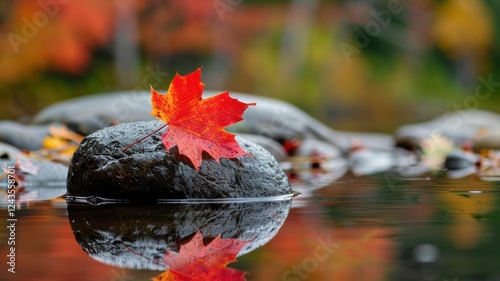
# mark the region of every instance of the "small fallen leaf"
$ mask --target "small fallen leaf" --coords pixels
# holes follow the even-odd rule
[[[68,165],[75,151],[78,147],[79,143],[83,140],[83,136],[74,132],[73,132],[63,125],[53,125],[49,127],[49,135],[45,137],[42,141],[42,149],[35,151],[30,152],[29,155],[31,157],[58,162]]]
[[[62,147],[64,147],[68,145],[69,143],[68,141],[57,137],[47,136],[42,140],[42,147],[46,149],[53,150],[58,150]]]
[[[21,157],[20,159],[18,156],[17,160],[17,164],[16,167],[19,167],[22,172],[26,174],[37,175],[38,173],[39,168],[37,165],[33,164],[33,162],[26,158]]]
[[[51,125],[53,126],[49,126],[49,133],[52,137],[69,140],[79,143],[85,138],[81,135],[70,130],[65,126],[64,125],[58,126],[57,126]]]
[[[26,184],[25,174],[22,170],[19,160],[16,160],[16,163],[14,167],[14,172],[13,174],[9,173],[9,170],[7,165],[5,163],[3,168],[4,174],[1,176],[3,177],[7,176],[10,181],[12,175],[14,178],[14,184],[16,188],[23,188],[24,191],[25,182]]]

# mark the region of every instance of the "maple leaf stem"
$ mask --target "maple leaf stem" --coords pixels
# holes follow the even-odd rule
[[[165,124],[163,125],[154,131],[145,136],[138,140],[128,145],[124,148],[123,147],[122,152],[124,152],[132,146],[140,142],[154,134],[167,126],[169,124]]]

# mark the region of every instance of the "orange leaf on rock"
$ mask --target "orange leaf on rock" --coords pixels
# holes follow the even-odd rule
[[[244,103],[230,97],[227,91],[205,99],[202,98],[204,85],[201,81],[201,69],[199,68],[194,72],[183,76],[176,74],[170,85],[166,95],[159,94],[153,88],[151,101],[153,106],[151,114],[167,123],[170,127],[162,136],[162,142],[167,150],[175,146],[179,148],[179,153],[189,158],[197,171],[201,165],[202,159],[202,152],[205,151],[219,163],[221,157],[232,158],[249,154],[238,145],[234,135],[225,131],[224,127],[243,120],[242,115],[247,108],[255,103]]]
[[[192,239],[186,244],[182,245],[178,253],[168,250],[164,257],[164,264],[170,268],[168,270],[154,278],[153,281],[182,280],[245,280],[244,276],[244,272],[234,269],[225,267],[230,263],[236,261],[236,257],[240,250],[250,241],[242,241],[235,239],[222,239],[218,236],[206,246],[203,243],[203,238],[199,230]]]

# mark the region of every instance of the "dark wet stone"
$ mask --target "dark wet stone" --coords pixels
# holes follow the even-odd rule
[[[45,137],[49,135],[49,125],[26,125],[19,123],[11,121],[0,121],[0,141],[5,143],[10,144],[20,149],[33,150],[39,150],[42,146],[42,142]]]
[[[138,269],[165,270],[162,259],[167,250],[179,251],[180,245],[186,243],[199,230],[207,243],[219,235],[224,239],[232,238],[250,242],[241,251],[238,255],[243,255],[260,247],[269,241],[275,236],[287,217],[291,204],[291,200],[284,201],[241,203],[209,204],[121,205],[113,205],[91,206],[84,204],[68,203],[68,218],[75,237],[80,246],[93,258],[105,264],[122,267]]]
[[[228,128],[228,130],[236,134],[249,134],[265,136],[281,143],[287,140],[296,139],[315,139],[323,141],[339,148],[344,151],[348,151],[353,141],[360,139],[366,147],[373,148],[392,149],[392,137],[379,134],[360,134],[334,131],[298,108],[286,102],[271,98],[231,92],[232,96],[243,102],[256,102],[258,106],[250,107],[244,113],[244,120]],[[99,129],[115,124],[127,122],[156,120],[151,114],[150,92],[146,91],[137,92],[121,92],[105,93],[82,97],[58,103],[45,109],[35,116],[34,122],[38,124],[57,122],[63,123],[80,134],[87,135]],[[220,93],[217,91],[205,91],[204,96],[210,96]]]
[[[428,138],[434,133],[439,133],[452,140],[455,145],[459,146],[472,139],[477,134],[480,129],[485,129],[493,131],[500,131],[500,115],[492,112],[477,110],[467,110],[465,111],[457,111],[443,115],[427,122],[402,126],[396,131],[396,143],[399,147],[403,147],[409,149],[419,149],[421,141]]]
[[[17,193],[18,200],[21,202],[51,199],[65,194],[66,190],[66,181],[68,170],[66,166],[48,161],[41,161],[29,158],[23,155],[20,150],[7,144],[0,143],[0,167],[15,167],[16,163],[20,163],[21,171],[25,163],[38,169],[36,173],[23,172],[25,178],[24,191]],[[7,188],[7,181],[0,181],[0,187]]]
[[[475,166],[479,158],[478,156],[469,152],[467,152],[460,150],[454,150],[448,155],[447,156],[444,164],[445,168],[449,169],[450,170],[459,170],[472,167]]]
[[[136,144],[123,153],[122,149],[131,143],[152,132],[164,124],[159,121],[148,121],[122,124],[95,132],[84,139],[74,154],[70,165],[67,184],[69,194],[77,196],[97,196],[116,199],[147,200],[165,198],[239,198],[258,197],[282,195],[291,193],[291,189],[286,176],[274,158],[265,150],[259,146],[242,138],[236,138],[242,148],[253,155],[230,159],[222,158],[219,164],[208,156],[204,155],[204,160],[198,173],[174,148],[169,152],[165,150],[160,137],[165,128],[143,141]]]

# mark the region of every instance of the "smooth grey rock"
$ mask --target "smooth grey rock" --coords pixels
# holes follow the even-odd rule
[[[473,166],[472,166],[465,168],[461,169],[451,170],[451,169],[447,171],[447,176],[452,179],[458,179],[466,177],[477,173],[478,171],[477,167]]]
[[[115,92],[107,94],[96,94],[74,98],[57,103],[46,108],[37,114],[33,119],[34,124],[46,124],[56,122],[60,122],[65,124],[71,129],[83,135],[88,135],[100,129],[116,124],[137,121],[157,120],[150,114],[151,108],[150,93],[145,91],[127,91],[125,92]]]
[[[20,191],[16,194],[18,202],[25,202],[45,200],[58,197],[65,194],[66,190],[66,181],[68,170],[66,166],[48,161],[41,161],[29,158],[23,155],[21,151],[16,148],[4,143],[0,143],[0,167],[5,168],[12,167],[16,167],[16,163],[20,163],[21,171],[25,178],[24,191]],[[35,167],[37,173],[23,172],[23,166],[26,162],[31,167]],[[8,187],[6,179],[5,180],[0,181],[0,188],[6,188]],[[1,205],[8,202],[4,200]]]
[[[294,152],[292,156],[303,157],[308,157],[317,155],[321,155],[323,157],[333,158],[342,156],[342,151],[338,148],[329,143],[315,139],[305,139],[300,142],[300,144]]]
[[[392,151],[395,145],[394,138],[392,135],[381,133],[374,133],[356,132],[336,131],[346,139],[349,144],[349,148],[361,143],[362,146],[371,150],[386,151]]]
[[[323,141],[339,148],[346,153],[354,140],[360,139],[366,147],[387,150],[393,147],[392,139],[389,135],[375,134],[361,134],[346,132],[340,132],[333,130],[312,117],[300,109],[286,102],[271,98],[240,93],[231,92],[231,96],[243,102],[256,102],[257,106],[249,107],[243,115],[245,119],[227,129],[236,134],[251,134],[264,136],[275,140],[281,143],[286,140],[297,139],[307,139],[311,138]],[[34,123],[41,124],[55,122],[63,122],[73,130],[83,135],[87,135],[99,129],[115,124],[127,122],[157,120],[150,114],[151,110],[150,91],[124,91],[91,95],[77,98],[55,104],[45,109],[34,117]],[[203,96],[208,97],[221,92],[206,90]],[[163,93],[167,91],[158,91]]]
[[[287,140],[296,139],[307,139],[311,138],[323,141],[333,145],[346,152],[351,144],[347,138],[318,121],[300,109],[286,102],[275,99],[238,93],[232,93],[232,96],[243,102],[256,102],[256,106],[250,107],[246,110],[243,116],[244,120],[230,127],[228,130],[237,133],[246,133],[262,135],[274,139],[281,143]]]
[[[0,142],[0,159],[6,160],[11,159],[11,160],[15,159],[16,155],[21,155],[22,153],[22,151],[16,147],[13,146],[9,144]]]
[[[292,193],[287,177],[271,154],[259,146],[240,137],[235,137],[241,147],[252,155],[230,159],[222,158],[219,164],[205,153],[198,173],[183,155],[179,155],[176,148],[166,151],[161,141],[162,130],[122,152],[123,148],[155,130],[164,124],[160,121],[125,123],[98,131],[86,137],[74,154],[69,169],[67,185],[68,195],[81,196],[96,196],[113,199],[148,200],[175,198],[246,198],[284,195]]]
[[[460,150],[453,150],[452,152],[448,154],[444,163],[444,167],[450,170],[459,170],[467,168],[474,167],[479,160],[479,156],[471,153]]]
[[[41,124],[56,122],[64,122],[70,129],[83,135],[88,135],[100,129],[116,124],[139,121],[146,121],[159,120],[150,114],[151,110],[151,93],[144,91],[136,92],[117,92],[105,94],[98,94],[80,97],[57,103],[43,110],[34,117],[34,123]],[[286,152],[280,144],[270,138],[254,134],[237,134],[260,145],[270,152],[278,161],[283,161],[287,157]],[[215,95],[216,91],[207,91],[207,95]]]
[[[68,169],[68,167],[58,163],[47,161],[38,160],[26,157],[21,151],[14,147],[0,142],[0,155],[2,156],[0,159],[0,167],[12,167],[17,165],[15,164],[19,162],[22,170],[24,163],[37,168],[37,174],[25,173],[26,186],[46,187],[53,186],[57,186],[65,188]],[[0,186],[7,186],[6,181],[0,181]],[[65,194],[63,192],[58,195]]]
[[[479,152],[484,149],[500,150],[500,130],[496,132],[487,132],[486,135],[478,137],[473,143],[473,150],[477,152]]]
[[[146,91],[119,92],[100,94],[81,97],[58,103],[45,109],[34,117],[34,123],[39,124],[54,122],[63,122],[68,125],[79,124],[75,127],[89,128],[88,132],[106,127],[114,123],[120,123],[136,121],[146,121],[156,119],[150,114],[151,110],[150,92]],[[232,126],[230,130],[237,133],[259,134],[277,140],[283,140],[295,138],[305,138],[309,136],[316,136],[332,142],[331,130],[291,104],[275,99],[239,93],[231,92],[231,96],[243,102],[256,102],[258,106],[250,107],[244,112],[244,120]],[[203,92],[205,97],[212,96],[219,93],[218,91],[207,91]]]
[[[241,249],[239,256],[254,250],[271,240],[282,226],[288,214],[291,204],[291,199],[279,201],[265,202],[210,204],[169,204],[147,205],[113,205],[91,206],[84,204],[68,203],[68,218],[77,242],[93,259],[109,265],[137,269],[165,270],[162,259],[167,250],[179,251],[180,245],[186,243],[198,230],[207,241],[221,235],[222,239],[232,238],[250,242]]]
[[[398,146],[414,149],[419,148],[421,141],[428,138],[434,133],[439,133],[452,140],[456,146],[460,146],[465,142],[471,140],[476,133],[481,129],[485,129],[489,131],[500,131],[500,115],[495,113],[481,110],[466,110],[462,111],[457,111],[440,116],[432,120],[427,122],[402,126],[396,131],[396,142]]]
[[[283,146],[274,140],[270,138],[259,135],[247,134],[238,134],[238,136],[251,141],[264,148],[265,149],[279,162],[285,161],[287,159],[288,155],[286,151]]]
[[[350,152],[349,159],[351,163],[351,170],[354,175],[359,176],[370,175],[387,171],[391,168],[396,164],[395,156],[393,153],[384,151],[370,150],[365,148]]]
[[[42,146],[42,142],[45,137],[49,135],[49,125],[26,125],[12,121],[0,121],[0,141],[14,146],[20,149],[33,150],[39,150]]]

